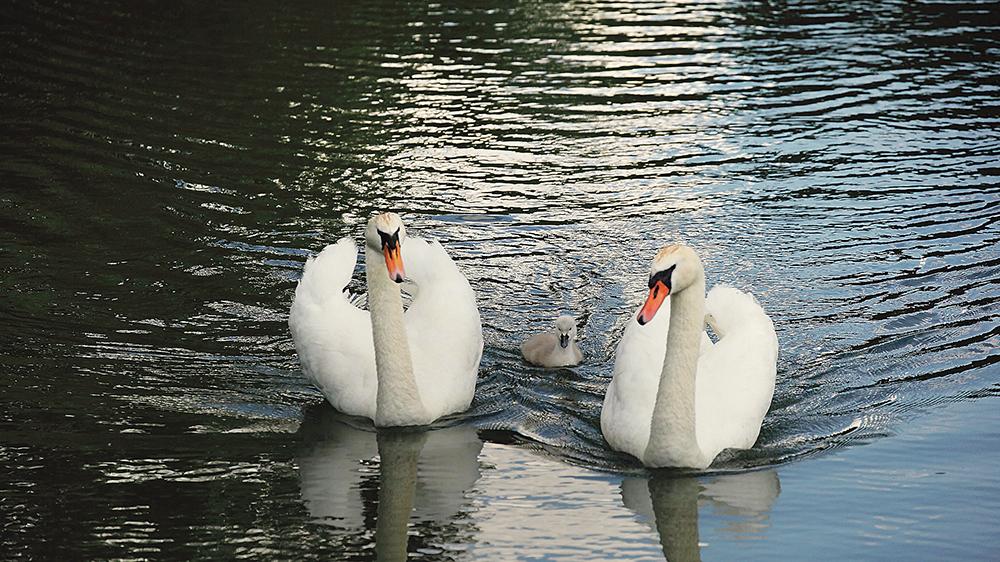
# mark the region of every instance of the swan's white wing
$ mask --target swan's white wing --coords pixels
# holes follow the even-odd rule
[[[297,286],[289,317],[290,328],[304,373],[317,385],[332,405],[342,412],[374,418],[375,412],[376,379],[374,349],[369,313],[353,305],[344,289],[351,280],[357,257],[357,248],[351,239],[343,238],[336,243],[328,246],[318,255],[308,260],[302,278]]]
[[[724,336],[706,353],[699,358],[696,392],[697,437],[700,446],[710,458],[725,448],[751,448],[757,439],[762,421],[770,406],[775,383],[778,342],[772,321],[751,295],[730,287],[716,286],[710,291],[706,300],[706,312],[712,315]]]
[[[436,417],[467,409],[473,397],[483,348],[482,329],[474,292],[466,279],[439,243],[409,236],[401,250],[408,275],[417,286],[409,308],[404,316],[414,371],[422,401],[427,410]]]
[[[649,439],[650,425],[665,354],[670,312],[670,303],[668,298],[648,324],[641,325],[635,320],[637,312],[630,317],[616,351],[613,379],[606,392],[601,414],[601,424],[602,432],[612,448],[641,458]]]

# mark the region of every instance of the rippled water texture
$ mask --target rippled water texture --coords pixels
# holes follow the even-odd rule
[[[0,365],[0,558],[396,558],[408,550],[412,559],[837,557],[991,557],[997,552],[1000,482],[998,311],[1000,186],[1000,10],[992,3],[492,2],[451,3],[105,2],[43,3],[15,0],[0,8]],[[285,321],[291,294],[307,256],[342,236],[359,238],[364,221],[377,208],[400,211],[415,234],[441,239],[477,290],[487,343],[472,411],[428,432],[381,432],[332,411],[301,375]],[[642,295],[649,258],[660,245],[684,239],[703,255],[709,284],[727,283],[753,292],[774,319],[781,346],[774,403],[755,449],[727,454],[707,474],[649,473],[625,456],[610,453],[599,431],[599,410],[618,338]],[[559,310],[578,314],[586,364],[573,370],[539,370],[521,363],[517,343],[548,324]]]

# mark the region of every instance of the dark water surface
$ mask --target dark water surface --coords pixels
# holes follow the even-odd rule
[[[0,559],[300,558],[449,560],[722,558],[992,557],[999,547],[1000,489],[1000,286],[1000,11],[995,3],[465,2],[456,3],[106,2],[40,3],[16,0],[0,8],[0,499]],[[429,432],[381,432],[334,413],[301,375],[285,321],[292,292],[306,257],[342,236],[358,237],[369,214],[379,208],[400,211],[414,233],[442,240],[478,293],[487,344],[473,410]],[[642,296],[649,259],[658,246],[681,238],[701,252],[710,285],[722,281],[753,292],[775,321],[781,345],[776,393],[757,447],[721,458],[708,474],[653,473],[608,450],[599,431],[599,411],[620,333]],[[539,370],[522,364],[516,345],[563,310],[578,314],[586,364],[573,370]]]

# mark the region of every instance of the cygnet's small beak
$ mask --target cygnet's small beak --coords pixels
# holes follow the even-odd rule
[[[564,333],[560,334],[560,346],[563,348],[567,348],[569,344],[569,335]]]
[[[636,319],[640,325],[644,325],[652,320],[654,316],[668,295],[670,290],[662,281],[656,281],[651,288],[647,298]]]

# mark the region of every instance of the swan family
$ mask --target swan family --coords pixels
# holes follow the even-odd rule
[[[394,213],[381,213],[370,218],[365,231],[364,250],[368,311],[358,306],[361,299],[347,291],[356,266],[358,250],[352,238],[344,237],[307,261],[290,309],[289,326],[304,374],[318,387],[335,410],[371,419],[378,427],[427,425],[442,417],[467,410],[473,398],[483,347],[482,327],[474,290],[439,242],[408,236],[402,220]],[[707,468],[724,448],[747,449],[755,443],[774,391],[778,345],[773,323],[752,295],[731,287],[715,286],[706,297],[704,266],[693,249],[682,244],[662,248],[654,257],[648,280],[649,295],[628,323],[616,351],[613,378],[608,386],[601,413],[601,430],[611,448],[631,455],[649,467]],[[575,343],[576,325],[571,317],[559,317],[555,330],[530,338],[521,348],[527,361],[544,366],[576,365],[583,357]],[[715,335],[714,341],[706,332],[706,324]]]

